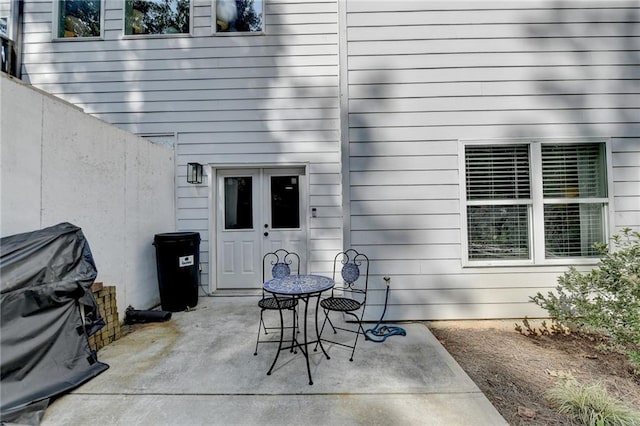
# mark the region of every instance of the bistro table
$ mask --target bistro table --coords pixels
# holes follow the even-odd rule
[[[331,359],[325,350],[319,337],[318,320],[318,307],[321,293],[334,287],[335,283],[333,279],[325,276],[315,275],[289,275],[284,277],[271,279],[263,284],[264,290],[274,295],[277,303],[279,304],[278,300],[292,297],[305,302],[304,317],[304,325],[303,342],[299,342],[294,331],[294,336],[291,346],[283,347],[284,322],[282,313],[279,309],[281,329],[279,346],[272,364],[266,375],[270,375],[277,361],[280,351],[287,349],[299,348],[305,357],[309,381],[309,385],[313,384],[309,362],[308,344],[318,343],[327,359]],[[312,297],[316,297],[315,322],[316,336],[316,340],[308,342],[307,335],[307,317],[309,302]]]

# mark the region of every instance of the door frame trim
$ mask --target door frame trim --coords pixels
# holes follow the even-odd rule
[[[303,163],[253,163],[209,164],[205,165],[209,190],[208,202],[209,244],[209,269],[208,273],[209,279],[208,286],[209,294],[216,292],[218,290],[217,275],[217,201],[217,187],[218,171],[244,169],[283,169],[294,168],[302,170],[303,176],[307,177],[304,181],[305,200],[301,200],[306,207],[306,211],[304,216],[306,235],[307,257],[306,255],[307,269],[309,263],[310,223],[310,181],[309,177],[310,163],[307,162]]]

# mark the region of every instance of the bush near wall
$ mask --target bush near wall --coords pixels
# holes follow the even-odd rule
[[[89,337],[89,344],[91,348],[97,351],[103,347],[113,342],[121,337],[121,332],[116,301],[116,286],[104,286],[103,283],[94,283],[92,287],[92,291],[101,315],[106,322],[106,326],[93,335]]]

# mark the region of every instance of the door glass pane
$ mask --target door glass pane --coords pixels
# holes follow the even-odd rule
[[[252,177],[225,177],[224,193],[225,207],[225,229],[253,229],[252,185]]]
[[[299,195],[298,176],[271,176],[271,227],[275,229],[278,228],[300,228]]]

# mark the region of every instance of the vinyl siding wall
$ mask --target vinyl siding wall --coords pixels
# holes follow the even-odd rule
[[[379,317],[385,296],[383,276],[391,276],[391,293],[386,319],[503,318],[545,315],[529,300],[529,296],[555,288],[557,276],[567,269],[565,265],[552,266],[463,268],[460,187],[460,139],[513,139],[599,137],[611,139],[612,152],[615,230],[627,226],[640,229],[640,5],[637,1],[412,1],[401,2],[349,0],[343,12],[346,46],[343,88],[348,94],[348,133],[344,141],[348,154],[346,193],[349,197],[350,222],[346,226],[345,242],[365,252],[373,259],[369,319]]]
[[[79,106],[92,115],[137,134],[147,135],[153,140],[176,140],[177,230],[201,232],[202,282],[208,290],[210,246],[210,186],[186,184],[186,163],[191,161],[213,166],[259,164],[308,164],[309,205],[317,207],[318,217],[310,222],[310,267],[317,272],[329,272],[327,259],[341,247],[342,237],[338,85],[338,17],[336,0],[293,1],[289,0],[265,1],[265,35],[212,35],[212,0],[193,0],[193,26],[191,36],[123,38],[123,1],[106,0],[103,41],[57,40],[52,43],[52,5],[50,1],[28,1],[25,5],[24,77],[34,85]]]
[[[462,268],[459,140],[470,139],[601,137],[611,140],[615,228],[640,226],[640,7],[637,1],[501,1],[266,0],[266,36],[211,36],[211,1],[195,0],[193,34],[189,37],[122,39],[122,1],[106,0],[103,41],[51,41],[51,1],[28,1],[25,5],[24,76],[35,85],[84,108],[87,112],[135,133],[151,135],[176,143],[177,230],[200,230],[202,237],[203,282],[209,282],[210,187],[187,185],[185,174],[187,161],[214,165],[256,163],[309,164],[309,206],[318,207],[318,218],[311,220],[310,271],[330,274],[332,256],[343,244],[364,250],[372,259],[368,319],[378,319],[384,302],[384,276],[391,276],[391,294],[387,320],[414,319],[519,317],[544,314],[527,300],[538,291],[553,288],[566,266]]]

